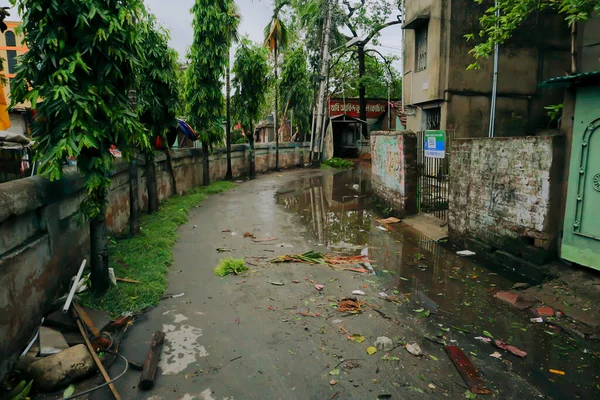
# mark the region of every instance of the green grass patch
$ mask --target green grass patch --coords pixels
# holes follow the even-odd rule
[[[346,169],[353,168],[354,166],[354,162],[349,160],[342,159],[340,158],[334,157],[322,163],[324,164],[334,168],[341,169]]]
[[[227,258],[220,261],[217,267],[215,267],[214,272],[215,275],[222,277],[226,276],[230,274],[234,274],[237,275],[248,270],[248,268],[245,264],[244,259]]]
[[[190,209],[205,200],[208,195],[220,193],[235,187],[233,183],[225,181],[213,182],[210,186],[197,188],[180,197],[174,196],[161,203],[159,212],[149,215],[143,215],[141,219],[141,233],[133,238],[110,240],[109,245],[109,257],[110,267],[114,268],[116,277],[133,279],[141,282],[141,284],[118,282],[118,287],[112,286],[104,296],[97,297],[90,293],[82,295],[82,303],[88,307],[106,311],[113,315],[118,315],[128,312],[138,312],[157,304],[165,293],[167,285],[166,276],[167,271],[173,260],[173,253],[172,249],[179,236],[177,232],[178,227],[188,221],[188,214]]]

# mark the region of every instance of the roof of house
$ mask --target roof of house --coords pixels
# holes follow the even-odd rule
[[[593,85],[600,84],[600,71],[593,71],[589,72],[581,73],[579,74],[562,76],[549,79],[539,84],[539,87],[557,86],[561,86],[565,87],[573,85]]]

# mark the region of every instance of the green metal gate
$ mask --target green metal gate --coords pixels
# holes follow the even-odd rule
[[[589,267],[600,270],[600,106],[600,86],[578,87],[576,103],[573,133],[568,190],[563,239],[561,247],[561,256],[565,259]]]

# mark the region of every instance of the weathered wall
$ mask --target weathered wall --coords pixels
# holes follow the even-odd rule
[[[62,181],[52,183],[40,177],[34,177],[0,184],[0,339],[0,380],[10,369],[12,363],[25,347],[32,334],[54,299],[66,292],[70,278],[74,275],[82,260],[89,257],[89,230],[87,225],[79,226],[76,219],[78,207],[85,194],[82,188],[82,179],[76,171],[69,170]],[[129,192],[127,164],[118,162],[112,180],[107,211],[107,222],[110,232],[119,233],[127,229],[129,214]],[[173,161],[179,191],[184,191],[201,184],[203,163],[201,149],[181,149],[173,151]],[[308,144],[286,143],[280,145],[280,168],[291,168],[308,162]],[[158,154],[157,159],[157,181],[160,199],[163,200],[174,194],[164,154]],[[249,168],[247,145],[235,145],[232,154],[233,172],[236,177],[247,175]],[[256,149],[257,172],[265,172],[275,166],[274,145],[258,145]],[[226,172],[226,153],[218,148],[210,158],[211,179],[223,179]],[[142,209],[146,209],[147,199],[145,168],[140,165],[140,192]]]
[[[457,139],[451,143],[450,166],[450,190],[449,235],[452,241],[468,244],[482,245],[478,250],[484,249],[490,252],[500,250],[534,263],[541,265],[556,255],[557,243],[560,227],[556,222],[560,213],[559,195],[562,183],[563,136],[540,136],[536,137],[482,139]]]
[[[407,128],[414,131],[424,129],[421,108],[434,105],[441,106],[441,129],[456,130],[457,137],[482,137],[488,134],[491,95],[493,80],[493,57],[480,61],[480,70],[467,70],[468,65],[475,61],[469,52],[475,43],[465,40],[465,35],[480,32],[479,19],[488,7],[493,6],[493,0],[485,0],[481,5],[469,0],[414,0],[407,3],[406,15],[408,23],[418,16],[428,17],[427,69],[416,73],[415,52],[415,30],[405,29],[403,94],[406,105],[419,105],[408,118]],[[498,99],[496,121],[496,136],[523,136],[547,128],[549,121],[544,109],[545,105],[562,103],[562,91],[558,89],[537,87],[543,80],[563,74],[570,67],[570,32],[562,17],[551,13],[535,15],[516,32],[514,37],[501,46],[499,54]]]
[[[371,132],[371,141],[372,186],[374,194],[397,212],[401,216],[417,213],[416,201],[417,189],[417,167],[416,163],[417,153],[417,139],[414,133],[407,131],[400,132]]]
[[[128,229],[129,209],[129,189],[127,164],[118,164],[111,184],[110,199],[107,209],[107,223],[109,231],[118,234]],[[172,149],[173,164],[177,183],[177,188],[180,193],[202,184],[204,160],[201,148]],[[281,143],[279,151],[280,168],[290,168],[303,165],[308,162],[309,144],[293,143]],[[174,193],[165,153],[157,154],[156,163],[157,184],[160,202]],[[257,144],[255,148],[256,166],[256,172],[265,172],[275,168],[275,144]],[[249,153],[247,145],[232,145],[232,168],[234,176],[246,176],[249,172]],[[226,153],[224,149],[215,149],[209,160],[211,180],[219,180],[224,178],[226,173]],[[139,195],[142,209],[147,209],[146,171],[141,161],[139,176]]]

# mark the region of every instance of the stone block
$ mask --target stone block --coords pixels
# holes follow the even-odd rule
[[[71,383],[86,377],[97,368],[92,357],[85,345],[77,345],[61,352],[41,359],[35,362],[30,365],[30,372],[36,388],[41,391],[50,392],[67,386]]]

